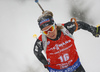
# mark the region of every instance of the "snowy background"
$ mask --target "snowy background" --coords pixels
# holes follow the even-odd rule
[[[48,72],[38,60],[34,55],[33,50],[34,44],[36,40],[36,38],[35,40],[32,35],[37,34],[38,37],[41,34],[37,22],[38,17],[40,16],[42,11],[40,9],[36,3],[35,4],[34,0],[0,0],[0,72]],[[75,17],[79,20],[83,21],[91,25],[95,26],[99,24],[100,24],[100,0],[40,0],[40,3],[45,10],[49,10],[53,12],[55,21],[57,23],[64,23],[70,21],[70,18]],[[80,30],[74,33],[75,42],[78,52],[81,62],[86,71],[87,72],[100,72],[100,49],[100,36],[99,38],[95,38],[90,32],[86,31],[82,30]]]

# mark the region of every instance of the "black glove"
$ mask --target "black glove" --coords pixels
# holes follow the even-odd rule
[[[48,65],[44,65],[45,68],[48,68]]]
[[[48,67],[48,65],[44,65],[44,67],[48,70],[49,70]]]
[[[49,61],[47,65],[45,65],[43,66],[49,70],[48,67],[48,65],[50,65]]]

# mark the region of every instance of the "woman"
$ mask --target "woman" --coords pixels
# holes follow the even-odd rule
[[[79,58],[74,42],[74,38],[73,40],[72,34],[76,31],[80,29],[82,29],[86,30],[90,32],[95,36],[98,37],[100,34],[100,27],[97,28],[89,25],[89,24],[82,22],[77,22],[77,24],[74,24],[74,22],[68,22],[64,24],[61,24],[59,27],[54,21],[52,12],[48,11],[44,11],[42,15],[40,16],[38,20],[38,24],[42,32],[42,35],[40,35],[36,42],[34,46],[34,53],[39,60],[39,61],[43,63],[44,67],[48,69],[49,71],[50,72],[85,72],[84,68],[83,68],[79,59]],[[42,50],[45,50],[46,51],[46,55],[47,59],[45,57],[42,52]],[[44,43],[43,40],[45,39],[41,37],[45,37],[46,41]],[[45,43],[47,40],[47,44]],[[46,46],[46,47],[44,46],[45,44]],[[65,31],[64,29],[65,27]]]

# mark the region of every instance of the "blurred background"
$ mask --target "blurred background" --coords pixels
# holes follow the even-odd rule
[[[38,18],[42,13],[41,9],[38,6],[34,1],[35,0],[0,0],[0,72],[48,72],[38,60],[35,56],[33,52],[33,50],[34,44],[36,40],[33,36],[36,33],[38,37],[41,34],[38,25],[37,20]],[[99,24],[100,24],[100,0],[39,0],[39,2],[45,10],[49,10],[53,12],[54,16],[54,19],[56,23],[65,23],[69,21],[73,17],[80,21],[83,21],[91,25],[95,26]],[[87,72],[100,72],[100,59],[99,54],[100,56],[100,36],[99,38],[95,38],[90,32],[80,29],[74,33],[74,37],[77,50],[82,64],[86,71]]]

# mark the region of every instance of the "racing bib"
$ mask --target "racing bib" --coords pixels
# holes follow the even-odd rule
[[[47,39],[47,47],[46,51],[47,59],[50,64],[49,67],[55,69],[64,69],[69,67],[73,65],[78,59],[79,58],[77,53],[76,48],[74,44],[74,40],[68,36],[63,34],[63,32],[61,32],[61,36],[58,40],[54,41],[53,41],[48,38]]]

